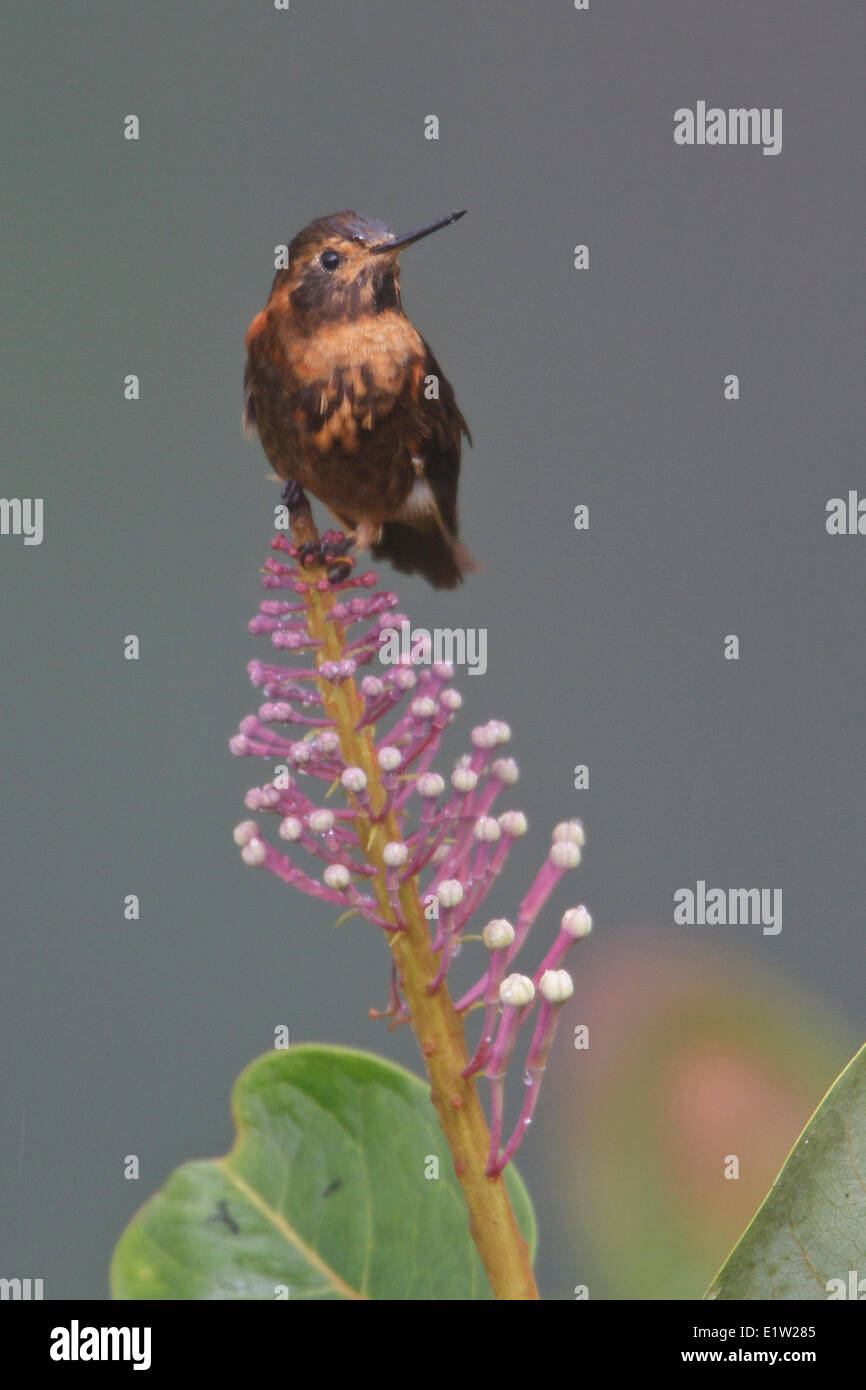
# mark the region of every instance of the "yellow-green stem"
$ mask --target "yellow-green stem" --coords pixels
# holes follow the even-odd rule
[[[427,988],[437,973],[438,959],[432,948],[416,877],[402,883],[399,898],[406,929],[387,933],[409,1019],[421,1051],[431,1085],[431,1097],[452,1156],[455,1171],[468,1207],[469,1227],[496,1300],[535,1300],[539,1298],[526,1243],[518,1228],[503,1177],[488,1178],[485,1173],[491,1139],[474,1080],[465,1080],[462,1073],[469,1060],[463,1027],[444,982],[432,995]],[[326,713],[334,720],[346,764],[363,768],[374,816],[380,814],[386,801],[371,730],[357,731],[364,704],[352,679],[336,684],[322,679],[317,683]],[[358,809],[354,824],[367,861],[376,868],[375,891],[382,918],[393,923],[394,917],[386,891],[382,852],[386,842],[400,839],[400,827],[392,812],[374,823]],[[315,583],[324,571],[312,570],[308,596],[310,634],[323,643],[317,650],[317,663],[342,659],[345,641],[343,627],[326,617],[335,601],[332,593],[316,590]]]

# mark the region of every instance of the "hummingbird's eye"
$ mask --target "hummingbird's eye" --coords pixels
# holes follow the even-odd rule
[[[322,252],[320,259],[321,263],[327,270],[332,271],[340,264],[341,256],[335,251],[330,249]]]

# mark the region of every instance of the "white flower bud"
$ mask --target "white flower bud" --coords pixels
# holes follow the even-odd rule
[[[489,725],[477,726],[472,729],[470,737],[474,747],[485,750],[495,747],[498,742],[495,732]]]
[[[570,842],[582,847],[585,843],[585,836],[582,824],[579,820],[573,820],[560,823],[554,829],[552,839],[556,842]]]
[[[515,760],[510,758],[501,758],[494,761],[491,768],[491,774],[506,785],[514,785],[519,779],[519,769]]]
[[[426,720],[432,718],[437,710],[437,704],[432,698],[424,696],[419,696],[412,701],[409,708],[412,715],[416,718]]]
[[[502,832],[512,837],[519,837],[527,833],[528,823],[525,813],[514,810],[501,814],[497,820]]]
[[[267,702],[260,707],[259,714],[260,719],[265,722],[275,721],[280,722],[287,722],[292,716],[292,707],[290,703],[285,701]]]
[[[535,996],[535,990],[532,980],[527,976],[515,973],[510,975],[503,980],[499,988],[499,996],[502,1003],[522,1008],[532,1002]]]
[[[361,792],[366,788],[367,782],[366,775],[360,767],[348,767],[343,773],[341,777],[341,782],[344,788],[351,793],[357,794]]]
[[[416,783],[417,792],[423,797],[428,798],[436,798],[442,793],[445,784],[443,779],[439,774],[433,773],[424,773],[419,776]]]
[[[409,853],[408,846],[401,842],[389,842],[384,846],[383,853],[383,861],[387,867],[392,868],[400,867],[406,863]]]
[[[491,951],[505,950],[513,943],[515,936],[514,926],[506,919],[492,919],[483,929],[482,936],[484,945]]]
[[[581,860],[581,853],[579,847],[574,843],[568,840],[553,843],[549,853],[550,862],[557,868],[562,870],[576,868]]]
[[[259,828],[255,821],[248,820],[239,824],[234,828],[233,837],[235,844],[240,847],[245,846],[251,840],[259,837]]]
[[[308,820],[310,830],[317,834],[323,834],[329,832],[333,827],[336,819],[334,815],[330,810],[323,809],[319,809],[310,813]]]
[[[575,939],[581,939],[590,933],[592,926],[592,918],[583,905],[567,910],[563,915],[561,921],[561,928]]]
[[[285,840],[290,841],[297,841],[301,837],[303,830],[302,822],[297,817],[289,816],[281,820],[278,830],[279,836]]]
[[[573,981],[569,972],[563,969],[557,970],[548,970],[544,972],[539,983],[539,989],[544,998],[550,1003],[558,1004],[563,1002],[573,995]]]
[[[464,895],[463,885],[457,880],[443,880],[436,890],[436,896],[441,906],[447,909],[456,907],[462,902]]]
[[[402,762],[402,755],[397,747],[385,746],[379,752],[377,758],[378,764],[381,770],[385,772],[391,772],[399,768]]]
[[[259,839],[254,838],[248,841],[243,847],[241,851],[241,855],[243,862],[249,866],[260,866],[265,862],[266,856],[266,845]]]
[[[458,690],[450,688],[442,691],[438,697],[441,705],[450,712],[455,712],[460,709],[463,703],[463,698]]]
[[[482,843],[494,843],[501,838],[501,830],[497,821],[493,817],[483,816],[477,819],[473,826],[473,836]]]
[[[327,867],[324,872],[323,879],[326,885],[330,888],[341,891],[345,889],[349,884],[350,880],[350,873],[342,864],[334,864]]]
[[[455,769],[451,777],[451,783],[455,790],[462,794],[466,794],[472,792],[478,784],[478,775],[469,767],[462,766]]]

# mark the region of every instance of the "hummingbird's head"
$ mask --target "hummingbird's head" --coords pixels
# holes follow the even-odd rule
[[[276,276],[275,287],[286,288],[294,317],[299,326],[313,327],[321,321],[359,317],[401,307],[399,283],[399,254],[404,247],[457,220],[464,215],[464,209],[411,233],[395,237],[385,224],[348,211],[316,219],[293,239],[289,247],[289,267]]]

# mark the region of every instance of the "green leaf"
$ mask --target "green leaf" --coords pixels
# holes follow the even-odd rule
[[[368,1053],[313,1045],[275,1051],[253,1062],[239,1077],[232,1095],[237,1137],[231,1152],[223,1158],[188,1163],[176,1170],[130,1222],[117,1245],[111,1268],[111,1292],[114,1299],[246,1300],[303,1299],[476,1300],[492,1297],[468,1228],[467,1210],[426,1086],[412,1074]],[[530,1199],[518,1175],[510,1167],[505,1176],[520,1228],[534,1250],[535,1228]],[[431,1157],[438,1159],[438,1178],[427,1178]]]
[[[767,1197],[705,1296],[709,1299],[736,1300],[827,1300],[832,1293],[846,1298],[850,1271],[857,1271],[857,1279],[866,1278],[866,1046],[862,1047],[836,1081],[801,1134]],[[830,1280],[842,1280],[841,1284],[827,1290]]]

